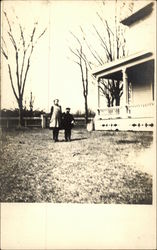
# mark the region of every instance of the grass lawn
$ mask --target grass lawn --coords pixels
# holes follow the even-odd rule
[[[60,131],[59,142],[55,143],[52,140],[52,131],[45,129],[26,129],[22,131],[16,130],[4,131],[2,135],[1,142],[2,143],[0,161],[0,202],[32,202],[77,203],[132,204],[152,204],[152,171],[153,165],[150,157],[153,138],[152,132],[116,132],[98,131],[88,132],[84,129],[74,129],[72,132],[72,142],[65,142],[63,131]]]

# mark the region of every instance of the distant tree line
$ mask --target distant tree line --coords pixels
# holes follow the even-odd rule
[[[77,110],[74,114],[73,112],[74,117],[85,117],[85,112],[79,111],[81,110]],[[88,110],[88,117],[90,118],[95,116],[95,112],[93,110],[89,109]]]
[[[19,109],[17,108],[15,109],[2,109],[1,112],[1,117],[19,117]],[[35,111],[29,110],[24,110],[23,108],[22,115],[24,117],[40,117],[41,114],[47,114],[42,110],[33,110]]]
[[[47,117],[49,117],[50,113],[48,113],[42,110],[31,110],[23,109],[22,113],[23,117],[39,117],[43,114]],[[19,109],[17,108],[13,109],[2,109],[1,112],[1,117],[18,117],[19,115]],[[77,111],[73,113],[74,117],[85,117],[85,113],[79,110],[77,110]],[[95,112],[93,110],[89,109],[88,110],[89,117],[93,117],[95,116]]]

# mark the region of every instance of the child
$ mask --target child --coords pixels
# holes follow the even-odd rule
[[[70,108],[66,108],[66,111],[67,112],[63,113],[62,117],[63,121],[63,125],[65,130],[65,140],[67,141],[71,141],[71,130],[73,126],[74,122],[74,118],[72,114],[70,114]]]

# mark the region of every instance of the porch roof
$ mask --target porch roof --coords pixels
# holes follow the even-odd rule
[[[122,70],[123,68],[127,68],[132,67],[137,65],[148,61],[152,59],[153,59],[153,53],[149,51],[144,51],[146,52],[141,52],[131,55],[127,57],[116,60],[105,64],[92,71],[92,75],[96,78],[100,78],[102,77],[107,78],[111,78],[112,80],[112,76],[118,75]]]

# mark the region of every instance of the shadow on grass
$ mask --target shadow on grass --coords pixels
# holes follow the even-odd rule
[[[82,138],[77,138],[71,139],[71,141],[70,142],[82,140],[86,140],[88,138],[86,137]],[[43,138],[42,141],[50,141],[54,142],[55,141],[51,138]],[[66,139],[60,139],[55,143],[66,142],[68,142],[64,140]],[[19,141],[19,143],[25,144],[24,143],[24,142]],[[39,140],[38,138],[37,140]]]
[[[88,138],[86,137],[82,138],[75,138],[70,141],[74,141],[85,140]]]
[[[124,143],[128,144],[135,143],[139,143],[139,141],[137,140],[119,140],[118,139],[117,144],[126,144]]]
[[[77,138],[71,139],[71,141],[70,142],[82,140],[86,140],[88,138],[86,137],[82,138]],[[69,141],[65,141],[65,139],[57,141],[60,142],[67,142]]]

